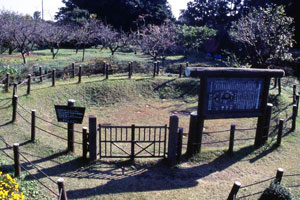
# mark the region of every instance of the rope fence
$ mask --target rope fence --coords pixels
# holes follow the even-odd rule
[[[273,182],[276,184],[281,184],[283,177],[299,177],[300,179],[300,174],[296,173],[298,174],[283,175],[284,171],[282,168],[278,168],[277,171],[276,176],[269,178],[256,182],[243,186],[242,186],[240,182],[235,182],[227,199],[228,200],[237,200],[244,199],[258,195],[263,193],[265,191],[252,192],[254,193],[247,194],[237,197],[238,192],[243,189],[247,189],[252,187],[254,186],[258,186],[263,187],[259,185],[261,185],[268,182]],[[300,187],[300,185],[289,185],[287,186],[284,187],[291,188]]]
[[[58,194],[48,186],[45,184],[40,180],[35,175],[30,172],[28,168],[24,166],[25,165],[18,162],[20,161],[19,156],[20,156],[27,162],[35,169],[51,182],[55,184],[57,184],[58,183],[49,176],[40,169],[28,159],[21,153],[17,150],[17,154],[15,154],[14,152],[14,157],[10,156],[5,150],[1,149],[0,150],[0,151],[10,159],[14,161],[15,165],[15,176],[17,177],[21,176],[20,175],[19,173],[18,176],[16,176],[17,167],[24,170],[31,176],[41,185],[56,197],[60,200],[62,199],[60,194]],[[0,137],[0,141],[2,141],[8,149],[9,150],[14,149],[14,151],[15,153],[15,147],[17,147],[17,149],[19,149],[19,145],[17,143],[17,145],[13,147],[6,142],[2,137]],[[18,163],[16,165],[16,161],[17,159]],[[17,165],[19,166],[16,166]]]

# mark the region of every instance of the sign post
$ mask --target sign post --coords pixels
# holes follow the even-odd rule
[[[68,149],[67,147],[68,152],[74,152],[74,124],[82,124],[83,118],[84,118],[85,108],[83,107],[74,107],[75,101],[76,100],[70,99],[69,98],[67,106],[63,105],[55,105],[56,114],[57,116],[58,122],[63,122],[68,123]]]
[[[270,81],[271,77],[284,77],[284,71],[282,70],[245,69],[227,68],[186,68],[186,76],[195,77],[200,77],[200,88],[197,113],[196,135],[197,139],[200,143],[197,148],[197,152],[201,152],[201,145],[203,128],[205,119],[241,118],[259,117],[258,118],[257,130],[255,144],[257,146],[264,144],[267,136],[265,132],[266,128],[264,128],[268,125],[267,118],[267,107]]]

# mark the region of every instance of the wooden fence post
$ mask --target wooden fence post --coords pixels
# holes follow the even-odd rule
[[[106,79],[109,79],[109,65],[107,64],[105,64],[105,71]]]
[[[133,123],[131,126],[131,153],[130,160],[132,161],[134,160],[135,152],[135,126]]]
[[[13,111],[12,118],[12,122],[15,122],[16,121],[17,111],[18,97],[17,95],[14,95],[13,100]]]
[[[190,118],[189,129],[188,138],[187,151],[186,153],[188,157],[190,157],[194,155],[199,152],[199,150],[195,144],[196,143],[200,141],[197,141],[197,134],[196,130],[197,122],[197,114],[198,113],[194,112],[192,114],[191,112]]]
[[[56,75],[56,69],[53,69],[52,72],[52,87],[55,87]]]
[[[300,98],[299,94],[296,94],[296,102],[295,102],[298,108],[299,108],[299,96]]]
[[[27,86],[27,95],[29,95],[31,90],[31,74],[28,74],[27,79],[28,77]]]
[[[154,67],[153,74],[153,78],[155,78],[156,74],[156,70],[157,62],[154,62]]]
[[[19,178],[21,175],[20,159],[19,150],[19,145],[20,144],[16,143],[13,145],[14,159],[14,170],[15,174],[14,172],[15,177]]]
[[[13,93],[12,97],[16,95],[17,95],[17,83],[14,83],[13,86]]]
[[[278,95],[281,95],[281,78],[278,78]]]
[[[294,131],[296,128],[296,122],[298,109],[297,105],[293,105],[292,120],[292,126],[291,131]]]
[[[296,102],[297,86],[298,85],[293,85],[293,104],[297,103]]]
[[[160,62],[155,62],[158,63],[156,65],[156,69],[157,77],[159,74],[160,68],[160,64],[159,66]]]
[[[279,147],[281,144],[282,137],[283,133],[284,119],[280,119],[279,124],[278,133],[277,137],[277,141],[276,145]]]
[[[32,110],[31,113],[31,142],[33,143],[35,142],[36,130],[36,110]]]
[[[170,116],[169,125],[169,134],[168,151],[168,158],[167,158],[169,165],[173,166],[174,165],[176,164],[176,158],[177,148],[178,132],[178,128],[179,120],[177,116]]]
[[[282,168],[278,168],[277,171],[275,181],[277,184],[280,184],[283,176],[284,170]]]
[[[97,158],[97,120],[95,116],[91,115],[89,117],[89,148],[90,160],[91,162],[96,160]]]
[[[265,126],[264,128],[264,132],[261,139],[262,139],[262,144],[266,144],[265,143],[268,139],[269,131],[271,122],[272,112],[273,104],[269,103],[267,104],[266,117],[266,122],[264,126]]]
[[[84,159],[87,159],[88,145],[88,135],[87,131],[88,129],[87,127],[83,127],[82,130],[82,155]]]
[[[277,86],[278,80],[278,78],[274,78],[274,88],[278,87]]]
[[[74,149],[74,123],[69,123],[67,124],[68,130],[68,152],[72,152],[76,151]],[[75,103],[75,100],[71,99],[69,99],[68,102],[68,107],[73,107]]]
[[[8,73],[6,73],[6,81],[5,88],[5,92],[9,92],[10,78],[10,74]]]
[[[230,138],[229,147],[228,151],[229,155],[233,155],[234,144],[235,130],[236,126],[233,124],[231,125],[230,134]]]
[[[130,61],[128,64],[128,75],[129,79],[131,79],[132,73],[132,64]]]
[[[183,77],[182,76],[183,67],[181,63],[179,69],[179,78]]]
[[[79,69],[78,78],[78,83],[81,83],[82,75],[82,67],[80,65]]]
[[[178,142],[177,147],[177,159],[176,157],[177,162],[180,162],[182,154],[182,150],[183,134],[183,128],[179,128],[178,131],[178,140],[177,144]]]
[[[40,82],[43,82],[42,71],[42,67],[39,67],[39,72],[40,78]]]
[[[65,188],[64,180],[63,178],[59,178],[57,181],[58,187],[59,195],[61,195],[59,200],[67,200],[68,198],[67,199],[67,194]]]
[[[234,183],[234,184],[228,197],[227,200],[235,200],[236,198],[236,196],[241,186],[241,183],[237,181]]]
[[[72,63],[72,69],[71,74],[72,72],[72,78],[75,78],[75,63]]]

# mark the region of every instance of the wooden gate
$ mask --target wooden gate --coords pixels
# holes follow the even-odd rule
[[[130,159],[139,158],[166,158],[166,150],[168,129],[167,125],[163,126],[137,126],[133,125],[129,126],[109,126],[99,125],[99,152],[100,158],[132,158]]]

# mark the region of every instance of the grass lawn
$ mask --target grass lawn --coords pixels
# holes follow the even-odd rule
[[[14,124],[10,123],[12,110],[9,100],[0,102],[0,135],[8,144],[21,143],[21,152],[44,172],[55,180],[60,177],[65,178],[67,191],[69,199],[163,199],[199,199],[203,200],[220,199],[226,199],[234,182],[239,180],[244,186],[275,176],[278,167],[284,168],[286,174],[299,174],[300,151],[299,150],[300,138],[298,129],[285,135],[280,148],[273,148],[276,137],[269,139],[268,144],[258,149],[253,148],[253,140],[237,141],[234,149],[235,154],[231,157],[226,154],[228,143],[209,144],[203,145],[202,153],[188,160],[184,159],[181,163],[171,169],[166,166],[162,160],[154,159],[137,159],[134,164],[122,159],[111,160],[107,159],[98,161],[94,163],[88,163],[81,158],[81,145],[75,144],[75,154],[65,154],[67,142],[38,130],[36,134],[37,140],[36,144],[28,143],[30,136],[30,126],[18,116],[17,120]],[[116,75],[105,81],[103,76],[93,77],[83,77],[83,84],[77,85],[77,79],[59,80],[56,87],[51,87],[51,81],[32,85],[32,95],[26,96],[26,87],[18,87],[19,102],[25,109],[19,108],[19,113],[29,121],[30,115],[26,110],[36,109],[37,115],[43,119],[57,124],[54,109],[54,104],[66,104],[68,99],[76,99],[75,105],[87,107],[86,116],[82,125],[75,125],[75,130],[80,131],[83,126],[88,126],[87,115],[97,115],[97,122],[102,124],[125,125],[167,125],[170,115],[178,114],[180,127],[184,127],[184,144],[186,146],[190,112],[195,111],[197,104],[197,90],[198,80],[185,78],[179,80],[174,76],[164,76],[154,79],[149,75],[135,74],[132,80],[128,80],[125,76]],[[229,129],[233,122],[239,129],[256,127],[256,119],[250,119],[209,120],[205,123],[204,142],[209,143],[214,141],[225,140],[229,139],[229,132],[214,134],[209,132]],[[291,112],[291,86],[295,80],[290,78],[283,81],[284,89],[281,96],[276,96],[277,90],[271,89],[270,100],[274,105],[272,120],[272,125],[276,125],[279,118],[286,118]],[[282,185],[297,187],[289,187],[296,199],[300,199],[299,176],[283,177]],[[38,119],[36,125],[66,139],[67,131]],[[51,182],[27,162],[22,159],[22,163],[41,181],[45,183],[56,192],[58,187]],[[269,182],[240,189],[238,197],[262,191],[268,186]],[[242,139],[254,137],[256,132],[250,131],[237,132],[236,137]],[[0,153],[2,163],[0,168],[11,169],[12,162]],[[46,200],[56,198],[41,186]],[[1,92],[0,99],[11,98],[11,94]],[[75,133],[75,140],[80,143],[82,139],[81,133]],[[244,199],[257,199],[258,195],[254,195]],[[33,178],[29,175],[24,178],[29,182]],[[289,123],[284,131],[288,133]],[[0,149],[6,146],[0,142]],[[11,155],[11,150],[5,150]],[[66,123],[60,125],[66,127]],[[271,129],[274,133],[278,131]],[[125,169],[124,174],[121,167]]]

